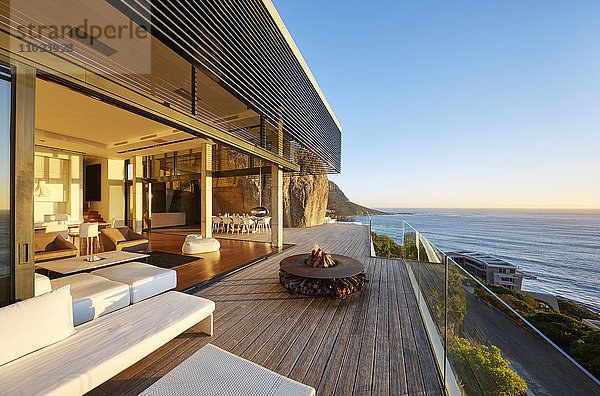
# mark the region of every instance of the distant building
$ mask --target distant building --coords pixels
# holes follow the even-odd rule
[[[447,253],[454,261],[475,276],[485,280],[491,284],[505,287],[518,292],[522,292],[523,282],[523,278],[536,279],[535,276],[526,273],[522,271],[515,265],[498,258],[488,255],[480,253],[467,251],[456,251]]]

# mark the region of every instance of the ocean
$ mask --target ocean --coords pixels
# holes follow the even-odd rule
[[[525,285],[571,300],[600,313],[600,211],[535,211],[505,210],[412,209],[381,209],[392,212],[409,212],[414,214],[372,216],[372,231],[388,235],[400,243],[402,236],[402,227],[404,219],[443,251],[468,250],[485,253],[503,259],[516,265],[526,272],[536,276],[536,280],[524,279]],[[358,216],[356,220],[368,225],[368,217]]]

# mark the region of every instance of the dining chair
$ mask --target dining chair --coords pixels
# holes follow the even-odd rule
[[[96,243],[98,247],[98,250],[100,250],[99,237],[98,223],[97,222],[93,223],[84,223],[80,224],[79,228],[80,246],[80,252],[81,250],[81,242],[83,238],[86,238],[86,254],[90,255],[89,254],[93,253],[94,238],[96,239]]]
[[[55,219],[55,215],[53,214],[45,214],[44,217],[44,223],[48,223],[54,221]]]
[[[271,217],[266,217],[259,219],[257,222],[257,232],[261,233],[260,232],[262,228],[263,230],[264,228],[265,232],[268,232],[268,229],[270,222]]]
[[[254,221],[247,217],[243,217],[242,220],[242,226],[241,233],[244,233],[245,230],[249,235],[250,231],[250,227],[253,226],[254,222]]]
[[[221,225],[221,218],[217,216],[212,216],[212,230],[214,231],[218,231]]]
[[[233,230],[233,220],[231,217],[227,217],[227,216],[222,218],[223,228],[223,232],[227,233],[230,229]]]
[[[236,227],[237,228],[237,232],[240,233],[243,231],[244,223],[244,219],[241,217],[237,215],[233,218],[233,220],[234,232]]]

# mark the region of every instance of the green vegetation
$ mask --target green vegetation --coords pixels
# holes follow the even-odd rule
[[[463,387],[467,395],[491,394],[492,389],[494,395],[509,396],[517,396],[524,395],[527,389],[525,381],[517,374],[509,368],[509,362],[502,357],[499,349],[494,346],[485,346],[473,344],[464,338],[456,337],[450,346],[448,352],[454,367],[463,383]]]
[[[379,235],[374,232],[371,232],[372,239],[375,251],[378,257],[402,258],[402,251],[401,246],[396,243],[393,239],[388,236],[384,234]]]
[[[558,298],[558,302],[561,313],[576,319],[580,320],[585,319],[589,319],[600,320],[600,315],[586,308],[580,306],[570,301],[559,299]]]

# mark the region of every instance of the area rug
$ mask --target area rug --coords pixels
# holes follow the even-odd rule
[[[182,255],[157,251],[148,252],[149,256],[146,260],[147,263],[156,266],[169,269],[193,262],[204,260],[201,258]]]

